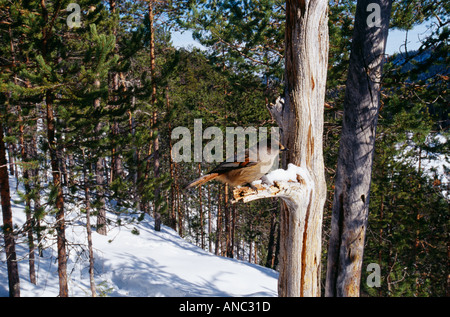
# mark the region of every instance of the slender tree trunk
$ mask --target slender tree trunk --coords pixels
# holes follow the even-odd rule
[[[113,122],[111,123],[112,141],[111,167],[110,174],[109,183],[113,182],[115,178],[122,177],[123,171],[123,167],[122,160],[119,153],[119,147],[117,143],[117,139],[120,133],[120,128],[117,119],[113,119]],[[119,90],[119,72],[110,72],[110,81],[112,93],[112,106],[113,108],[117,107],[118,96]],[[109,0],[110,11],[111,15],[116,16],[116,0]],[[112,33],[115,37],[117,34],[117,21],[114,21]],[[118,53],[117,45],[114,50],[115,53]]]
[[[200,226],[200,244],[202,249],[204,249],[205,245],[204,236],[204,217],[203,213],[202,196],[202,186],[200,186],[198,187],[199,193],[199,206]],[[198,165],[198,169],[199,177],[202,175],[201,162],[199,162]]]
[[[53,112],[53,94],[51,90],[47,88],[45,95],[47,130],[47,138],[50,155],[53,183],[56,190],[56,224],[55,226],[57,237],[58,266],[59,286],[60,287],[59,294],[60,297],[68,297],[67,272],[66,244],[65,233],[64,200],[61,179],[61,172],[59,162],[57,155],[58,145],[55,136],[55,120]],[[43,16],[44,24],[42,30],[42,54],[44,59],[48,59],[48,45],[53,31],[48,22],[48,11],[45,0],[41,0],[42,18]],[[61,9],[62,1],[56,1],[52,19],[56,19]]]
[[[15,151],[15,147],[13,143],[12,142],[8,142],[8,162],[10,163],[9,165],[10,175],[13,176],[15,175],[16,179],[17,180],[18,180],[18,176],[17,169],[14,158]],[[7,132],[8,136],[12,136],[12,129],[9,127],[8,126]]]
[[[98,234],[103,235],[107,235],[106,217],[105,200],[105,190],[104,167],[104,158],[102,157],[102,153],[98,153],[97,160],[95,166],[96,174],[96,191],[98,203],[96,230]],[[102,123],[98,122],[95,128],[96,138],[99,140],[101,137]],[[100,109],[101,105],[101,101],[99,97],[94,100],[94,109]],[[94,82],[94,87],[96,90],[100,89],[100,81],[97,77]]]
[[[61,179],[61,173],[57,156],[57,144],[55,136],[55,120],[53,112],[53,98],[51,90],[47,90],[45,99],[47,110],[47,132],[53,179],[53,185],[57,191],[56,202],[56,207],[57,211],[56,216],[56,224],[58,259],[58,270],[60,291],[59,294],[60,297],[68,297],[67,265],[66,248],[65,227],[64,204],[64,200]]]
[[[271,212],[269,239],[267,250],[267,255],[265,267],[275,268],[273,266],[275,254],[275,243],[277,222],[276,221],[276,214],[275,212]]]
[[[31,213],[31,194],[30,177],[29,166],[25,166],[28,161],[28,153],[29,146],[25,144],[24,137],[24,128],[23,119],[21,115],[21,109],[18,109],[19,117],[18,115],[20,137],[21,152],[22,162],[25,164],[23,168],[23,174],[25,193],[26,210],[27,230],[27,234],[29,250],[29,271],[30,281],[32,284],[36,284],[35,259],[35,250],[33,234],[33,223]]]
[[[160,176],[160,170],[159,147],[159,139],[157,125],[157,111],[154,111],[153,115],[154,115],[153,119],[155,134],[156,132],[156,137],[154,141],[154,176],[157,180]],[[160,203],[160,186],[156,185],[154,193],[154,205],[153,212],[155,224],[155,230],[160,232],[161,228],[161,215],[159,211]]]
[[[20,284],[18,268],[16,258],[15,243],[13,231],[13,223],[11,205],[10,190],[5,145],[3,140],[4,136],[2,123],[3,117],[0,113],[0,190],[2,210],[3,226],[3,231],[7,264],[9,289],[9,297],[20,297]]]
[[[30,194],[31,190],[30,181],[30,171],[29,166],[24,165],[23,170],[23,175],[25,191],[26,208],[27,230],[27,234],[29,250],[29,275],[31,283],[36,284],[35,259],[35,251],[33,235],[33,223],[31,215],[31,201]],[[28,161],[28,154],[30,147],[29,145],[25,146],[24,135],[24,126],[21,107],[17,105],[18,121],[20,122],[19,129],[20,134],[19,138],[20,140],[22,161],[25,165]],[[11,29],[9,26],[10,43],[10,47],[12,59],[13,64],[15,64],[15,51]],[[17,76],[18,75],[14,74],[13,79],[14,84],[17,85]],[[10,146],[10,151],[12,151],[14,147]],[[17,173],[17,167],[16,170]]]
[[[153,120],[152,135],[156,136],[153,141],[154,161],[154,177],[158,178],[160,173],[159,150],[158,120],[158,114],[156,102],[156,79],[155,56],[155,47],[154,24],[154,0],[148,0],[148,13],[150,29],[150,65],[152,89],[151,102],[153,109]],[[155,221],[155,230],[160,232],[161,220],[161,216],[159,212],[159,206],[160,186],[156,185],[154,193],[154,202],[153,204],[154,208],[153,213]]]
[[[231,230],[231,209],[228,203],[229,191],[229,189],[228,184],[225,184],[224,202],[225,234],[225,240],[226,256],[231,258],[233,257]]]
[[[237,205],[232,205],[231,208],[231,215],[232,219],[231,224],[231,258],[234,258],[235,237],[235,232],[237,219],[236,206]]]
[[[33,199],[34,205],[34,222],[33,227],[36,231],[37,242],[38,246],[38,256],[43,257],[42,235],[41,234],[42,228],[40,223],[42,215],[40,199],[40,192],[41,186],[39,176],[39,167],[31,169],[33,181],[33,185],[35,192]],[[32,135],[30,152],[32,160],[38,160],[37,138],[36,133]],[[40,116],[39,112],[39,108],[37,105],[35,110],[36,114],[36,118]]]
[[[177,205],[178,223],[178,230],[180,237],[183,237],[183,211],[181,207],[181,195],[180,190],[178,182],[176,186],[177,200]]]
[[[170,176],[172,180],[170,191],[170,207],[169,222],[169,226],[174,230],[176,230],[176,224],[175,201],[175,188],[176,184],[175,173],[176,164],[173,160],[172,155],[172,140],[173,139],[169,138],[169,147],[170,153],[169,158],[170,162],[169,164]],[[167,113],[170,114],[170,106],[169,91],[169,87],[166,87],[166,99]],[[168,125],[168,130],[171,131],[172,129],[170,119]]]
[[[174,173],[175,165],[175,164],[172,159],[170,154],[170,174],[172,181],[172,183],[170,189],[170,208],[169,221],[169,225],[172,229],[176,230],[176,212],[175,214],[176,206],[175,191],[176,187],[175,172]],[[172,146],[170,139],[169,140],[169,147],[171,150]]]
[[[104,169],[103,164],[104,166],[104,160],[102,157],[98,157],[96,164],[96,173],[97,197],[99,204],[97,215],[97,219],[96,228],[97,233],[103,235],[107,235],[106,217],[105,202],[105,190]]]
[[[83,151],[83,170],[84,186],[85,198],[86,220],[86,227],[88,247],[89,259],[89,268],[90,286],[92,297],[96,297],[96,288],[94,276],[94,256],[92,242],[92,232],[90,220],[90,214],[91,210],[90,203],[89,187],[89,182],[86,169],[86,163],[84,149]]]
[[[222,233],[221,234],[222,228],[222,218],[221,201],[222,197],[221,196],[221,187],[223,186],[219,186],[218,191],[219,191],[218,196],[218,208],[217,221],[216,228],[215,247],[215,255],[219,255],[220,244]]]
[[[331,235],[329,240],[326,286],[325,296],[359,296],[364,244],[367,225],[371,176],[379,102],[380,87],[386,40],[388,34],[389,20],[392,3],[390,0],[358,0],[356,10],[355,23],[344,104],[344,117],[339,150],[337,173],[335,180],[335,189],[332,213]],[[369,5],[380,6],[373,11],[378,13],[372,20]],[[373,25],[374,21],[380,25]]]
[[[211,215],[212,217],[211,210],[211,190],[210,183],[207,184],[208,198],[208,251],[211,252],[212,252],[212,222]]]

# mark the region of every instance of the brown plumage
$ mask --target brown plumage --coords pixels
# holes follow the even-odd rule
[[[249,184],[254,181],[260,179],[263,175],[267,174],[273,165],[275,160],[278,157],[279,151],[287,150],[280,144],[276,149],[271,149],[270,142],[267,142],[267,148],[260,148],[259,144],[246,151],[244,161],[239,163],[235,157],[234,162],[223,162],[221,163],[207,174],[193,181],[186,186],[186,188],[191,188],[196,186],[200,186],[207,182],[215,179],[231,186],[234,187],[242,185]],[[255,150],[257,154],[257,161],[254,162],[250,161],[251,155],[248,154]]]

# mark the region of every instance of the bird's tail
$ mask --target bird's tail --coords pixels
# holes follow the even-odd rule
[[[203,176],[195,180],[190,183],[185,187],[186,189],[194,187],[199,186],[219,176],[219,173],[212,173]]]

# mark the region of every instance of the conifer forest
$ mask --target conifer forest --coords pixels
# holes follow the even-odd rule
[[[87,296],[98,296],[100,287],[94,268],[98,251],[93,235],[114,239],[111,230],[150,218],[157,233],[164,226],[173,229],[180,237],[215,256],[230,258],[266,267],[279,274],[278,296],[450,297],[450,237],[449,233],[450,169],[450,80],[450,2],[438,0],[303,0],[257,0],[253,1],[209,0],[0,0],[0,182],[2,211],[0,259],[6,280],[0,282],[9,296],[21,296],[22,278],[37,285],[37,264],[51,247],[55,253],[60,297],[70,296],[70,261],[83,257],[91,283]],[[213,139],[209,127],[224,136],[213,141],[225,144],[229,128],[252,127],[261,132],[279,126],[285,152],[280,152],[279,168],[286,169],[290,163],[307,169],[309,177],[284,182],[288,195],[298,189],[299,207],[287,202],[287,196],[272,193],[246,201],[236,200],[236,188],[214,180],[197,187],[185,188],[192,181],[206,174],[227,157],[220,155],[220,161],[204,159]],[[396,44],[397,53],[385,52],[386,37],[394,31],[409,31],[424,25],[427,31],[414,39],[406,37]],[[190,34],[199,45],[177,45],[174,34]],[[84,243],[72,241],[68,233],[81,226],[87,237]],[[24,223],[15,222],[16,206],[23,206]],[[180,147],[181,137],[188,138],[188,147]],[[301,216],[297,230],[294,226],[296,211]],[[254,185],[237,189],[253,193]],[[26,256],[16,254],[17,248],[27,250]],[[421,42],[411,50],[412,40]],[[175,159],[175,151],[185,159]],[[300,204],[309,201],[304,211]]]

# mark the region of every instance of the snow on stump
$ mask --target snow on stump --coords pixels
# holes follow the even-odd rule
[[[299,167],[293,164],[289,164],[287,170],[279,169],[273,171],[266,175],[260,180],[255,181],[249,186],[238,187],[233,190],[234,203],[235,203],[241,200],[245,203],[258,199],[278,197],[282,198],[291,207],[296,208],[299,206],[292,206],[292,204],[297,205],[303,202],[309,202],[309,198],[314,184],[309,172],[305,168]]]

